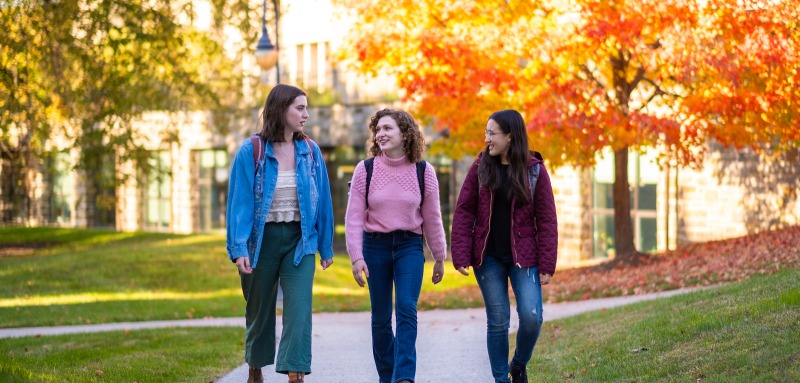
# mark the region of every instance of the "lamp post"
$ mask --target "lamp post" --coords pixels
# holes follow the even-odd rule
[[[266,26],[266,14],[267,0],[264,0],[263,4],[262,19],[262,35],[257,44],[255,55],[258,65],[264,70],[268,70],[275,66],[276,70],[276,84],[280,84],[280,70],[278,60],[278,46],[279,38],[278,34],[279,16],[279,12],[277,0],[272,0],[275,12],[275,45],[273,45],[269,38]]]

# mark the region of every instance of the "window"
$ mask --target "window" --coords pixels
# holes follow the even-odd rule
[[[659,170],[654,152],[647,152],[643,154],[629,153],[629,184],[631,188],[631,215],[634,233],[634,243],[638,251],[648,252],[657,250],[657,189]],[[608,257],[614,250],[615,246],[613,192],[613,186],[615,175],[613,154],[609,149],[598,155],[597,164],[594,169],[593,180],[592,220],[593,230],[594,257],[599,258]]]
[[[0,222],[5,223],[10,223],[15,221],[19,217],[18,200],[15,196],[17,180],[15,169],[13,165],[12,160],[8,155],[12,154],[5,151],[0,151]]]
[[[95,179],[97,193],[95,197],[92,225],[95,227],[104,227],[113,228],[116,224],[116,174],[115,159],[114,155],[109,153],[105,155],[97,177]]]
[[[304,57],[305,55],[304,48],[304,44],[299,44],[295,46],[296,56],[296,65],[295,82],[299,84],[305,84],[305,72],[306,74]]]
[[[319,68],[318,57],[318,44],[313,42],[310,46],[310,55],[309,64],[308,81],[306,85],[309,87],[315,88],[319,86],[318,75]]]
[[[194,203],[194,230],[201,232],[225,228],[225,218],[226,214],[228,179],[229,173],[227,152],[223,149],[210,149],[208,150],[197,150],[192,152],[192,163],[194,187],[195,191],[192,196]]]
[[[170,155],[168,151],[154,151],[148,162],[148,172],[146,184],[144,192],[144,226],[146,230],[164,231],[169,229],[171,217],[170,200],[171,195],[170,191],[171,179],[171,175],[170,171],[171,165]]]
[[[70,173],[71,167],[69,160],[69,154],[65,152],[58,152],[48,157],[48,168],[49,188],[48,192],[49,212],[46,217],[50,223],[66,224],[71,222],[72,214],[72,208],[74,201],[74,180]]]

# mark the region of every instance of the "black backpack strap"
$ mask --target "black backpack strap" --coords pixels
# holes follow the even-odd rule
[[[427,165],[426,161],[422,160],[416,164],[416,170],[418,182],[420,188],[421,196],[420,209],[424,201],[425,195],[425,173]],[[364,160],[364,164],[366,172],[366,185],[365,194],[366,208],[369,209],[369,200],[368,198],[371,180],[373,172],[374,164],[374,156]]]
[[[364,159],[364,164],[366,172],[366,183],[365,196],[366,208],[369,209],[369,202],[368,198],[371,180],[373,172],[374,162],[375,157],[371,157],[365,160]]]
[[[530,192],[531,201],[530,201],[532,209],[534,209],[533,221],[536,229],[538,232],[538,226],[536,226],[535,206],[534,202],[536,185],[539,177],[540,171],[540,163],[536,163],[528,169],[528,176],[529,180]]]
[[[539,177],[540,169],[540,163],[537,163],[532,166],[528,168],[528,176],[530,189],[531,205],[533,206],[536,185]],[[542,161],[544,160],[542,156],[539,152],[535,151],[533,153],[533,157]]]
[[[420,189],[421,197],[420,208],[421,208],[425,198],[425,173],[427,164],[425,160],[421,160],[420,162],[416,163],[416,170],[418,182]]]
[[[528,169],[528,174],[530,189],[531,201],[532,206],[533,204],[533,197],[534,199],[536,185],[539,177],[540,169],[540,164],[536,163]]]

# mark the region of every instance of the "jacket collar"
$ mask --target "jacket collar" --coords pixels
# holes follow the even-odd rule
[[[311,139],[304,139],[302,140],[293,140],[294,143],[296,156],[303,156],[311,154]],[[272,142],[268,142],[265,146],[265,155],[274,158],[275,156],[274,150]],[[305,143],[308,142],[308,144]]]

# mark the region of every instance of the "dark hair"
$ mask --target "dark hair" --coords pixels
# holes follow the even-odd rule
[[[479,165],[479,179],[484,186],[493,192],[501,191],[509,198],[515,195],[518,201],[529,202],[529,194],[525,182],[527,175],[527,166],[531,155],[525,122],[520,113],[515,110],[508,109],[495,112],[488,119],[496,122],[504,134],[510,134],[510,142],[507,155],[509,163],[508,172],[509,187],[501,185],[499,172],[501,163],[500,156],[494,157],[490,155],[488,145],[481,155]]]
[[[385,108],[375,113],[371,118],[369,124],[369,129],[371,133],[369,153],[372,156],[378,156],[381,152],[380,146],[376,143],[377,124],[381,118],[387,116],[391,117],[397,124],[403,136],[403,151],[410,162],[416,163],[422,160],[425,147],[425,142],[424,137],[417,123],[410,114],[404,111]]]
[[[262,127],[259,134],[265,141],[272,142],[284,142],[284,130],[286,125],[285,118],[286,112],[298,96],[307,96],[304,91],[294,86],[282,84],[277,84],[270,92],[267,98],[259,120]],[[293,140],[301,140],[307,138],[303,132],[295,132],[293,136]]]

